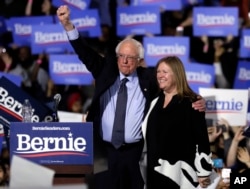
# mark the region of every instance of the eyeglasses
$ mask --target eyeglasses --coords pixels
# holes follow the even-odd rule
[[[139,57],[126,55],[122,54],[117,54],[117,58],[129,61],[130,62],[135,61],[141,59]]]

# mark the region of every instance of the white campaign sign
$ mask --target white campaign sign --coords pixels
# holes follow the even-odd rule
[[[206,101],[206,118],[208,119],[219,120],[222,118],[226,120],[227,120],[231,127],[232,126],[245,126],[247,123],[248,100],[249,99],[248,90],[236,89],[227,89],[207,88],[199,88],[199,93]]]

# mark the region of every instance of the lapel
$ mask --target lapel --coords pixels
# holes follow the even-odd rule
[[[151,102],[149,110],[147,113],[147,114],[142,124],[142,133],[145,140],[146,137],[146,130],[148,119],[148,117],[151,111],[155,105],[159,97],[156,98]]]

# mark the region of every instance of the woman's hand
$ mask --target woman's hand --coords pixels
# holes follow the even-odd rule
[[[246,164],[250,169],[250,155],[246,147],[242,148],[244,147],[238,147],[237,153],[237,157],[239,161],[240,160],[242,163]]]

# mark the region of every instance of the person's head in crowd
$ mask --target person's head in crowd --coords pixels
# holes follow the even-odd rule
[[[16,65],[15,56],[16,58],[15,50],[9,47],[7,47],[1,46],[0,49],[0,71],[7,72],[16,66]]]
[[[116,54],[117,54],[118,64],[119,71],[124,75],[127,76],[132,74],[140,64],[141,61],[143,61],[144,55],[144,49],[141,43],[138,41],[132,38],[126,38],[118,44],[115,50]]]
[[[112,36],[112,28],[107,24],[101,24],[101,36],[99,38],[100,41],[105,41],[103,42],[110,40]]]
[[[34,60],[33,59],[33,55],[32,55],[30,46],[20,46],[18,49],[18,62],[23,68],[27,69],[32,65]]]
[[[57,7],[56,7],[52,4],[52,0],[43,0],[41,7],[41,12],[45,14],[43,15],[56,15],[56,13]]]
[[[69,94],[67,101],[67,107],[68,111],[76,113],[82,113],[83,103],[82,96],[80,92],[71,92],[73,93]]]
[[[174,56],[169,56],[161,59],[157,62],[156,69],[156,75],[159,86],[159,88],[165,92],[170,93],[175,93],[177,94],[182,98],[186,96],[192,97],[190,98],[194,101],[195,101],[197,96],[192,90],[189,86],[186,77],[185,69],[182,62],[178,57]],[[167,81],[167,85],[166,82],[161,82],[163,81]]]

